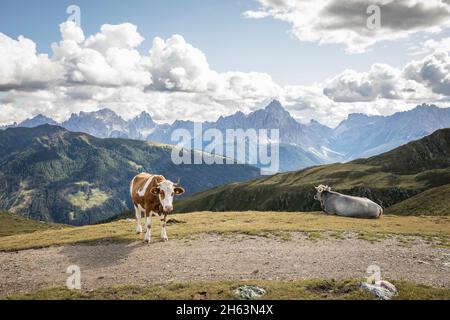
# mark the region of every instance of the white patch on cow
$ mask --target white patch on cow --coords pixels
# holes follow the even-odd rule
[[[146,218],[146,221],[145,225],[146,231],[144,239],[144,241],[149,242],[150,242],[151,238],[151,231],[152,219],[152,215],[150,212],[150,216]]]
[[[136,176],[131,180],[130,187],[130,193],[131,197],[133,194],[132,190],[133,192],[133,190],[134,183]]]
[[[134,205],[135,210],[136,222],[137,222],[136,233],[138,234],[142,233],[141,216],[141,210],[137,207],[139,206]]]
[[[165,180],[158,185],[159,189],[164,192],[164,199],[162,199],[161,191],[159,197],[162,206],[165,211],[167,207],[168,208],[173,208],[174,187],[174,183],[169,180]]]
[[[161,239],[165,240],[163,241],[168,241],[168,238],[166,228],[166,224],[163,217],[162,219],[161,217],[160,221],[161,231]]]
[[[137,191],[138,196],[143,197],[145,194],[149,186],[152,181],[154,176],[152,175],[150,175],[145,184],[143,188],[138,190],[138,193]]]
[[[152,224],[152,220],[151,215],[148,217],[146,217],[146,221],[145,225],[147,229],[150,229]]]

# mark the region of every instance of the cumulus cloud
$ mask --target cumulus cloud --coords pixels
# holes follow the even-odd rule
[[[432,54],[424,58],[423,60],[410,62],[404,69],[404,76],[419,83],[423,83],[435,93],[450,96],[450,58],[447,51],[437,50]]]
[[[323,90],[324,94],[337,102],[355,102],[374,101],[378,99],[400,99],[407,100],[416,99],[433,98],[430,92],[418,81],[412,81],[403,77],[403,71],[385,64],[373,64],[368,72],[357,72],[353,70],[347,70],[338,75],[327,82]]]
[[[137,32],[137,27],[130,24],[103,25],[98,33],[88,36],[74,22],[66,22],[60,25],[61,41],[52,44],[52,54],[48,55],[36,53],[36,45],[32,40],[21,37],[14,39],[0,33],[0,123],[4,124],[22,120],[41,113],[63,122],[72,112],[91,111],[107,106],[127,119],[144,111],[150,112],[157,121],[170,122],[178,119],[199,121],[210,120],[238,111],[249,112],[255,110],[274,98],[278,98],[299,121],[317,120],[329,125],[335,125],[351,112],[360,112],[372,114],[389,114],[410,108],[418,103],[434,101],[450,96],[449,83],[449,62],[448,51],[436,50],[421,61],[413,61],[401,69],[384,64],[374,64],[366,73],[347,70],[332,78],[310,86],[280,86],[267,73],[230,71],[218,72],[211,68],[204,53],[190,44],[180,35],[174,35],[166,39],[156,37],[149,52],[142,54],[138,49],[144,38]],[[279,12],[297,2],[286,0],[271,2]]]
[[[175,35],[166,40],[157,37],[154,39],[152,48],[150,52],[150,69],[154,79],[153,87],[158,90],[188,91],[205,92],[208,88],[208,84],[213,74],[210,69],[209,65],[205,56],[200,50],[187,43],[181,35]]]
[[[122,23],[124,24],[114,25],[106,24],[101,26],[101,31],[96,34],[91,36],[86,40],[85,45],[87,48],[91,48],[103,53],[106,53],[110,48],[114,48],[131,49],[138,47],[145,39],[137,32],[137,27],[129,23]]]
[[[416,32],[438,32],[444,27],[450,25],[450,5],[448,1],[434,0],[329,0],[318,1],[298,0],[258,0],[261,6],[258,10],[244,11],[244,17],[255,19],[270,17],[290,24],[292,34],[301,41],[316,42],[320,44],[342,44],[346,46],[346,51],[350,53],[360,53],[376,43],[381,41],[405,38]],[[378,5],[381,15],[380,28],[367,28],[367,20],[372,12],[366,13],[369,5]]]
[[[0,32],[0,91],[4,91],[19,88],[26,90],[37,89],[42,88],[55,81],[62,78],[63,70],[59,65],[50,60],[46,54],[36,54],[36,44],[31,40],[21,36],[16,40],[11,38]]]
[[[83,32],[73,21],[62,23],[60,29],[63,38],[58,44],[53,42],[52,47],[54,54],[52,60],[64,68],[66,84],[110,86],[139,86],[144,87],[151,84],[151,74],[148,68],[148,58],[142,57],[136,48],[143,41],[143,37],[137,32],[137,28],[131,24],[109,25],[103,25],[100,32],[85,39]]]

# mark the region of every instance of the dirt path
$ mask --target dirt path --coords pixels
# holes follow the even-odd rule
[[[204,235],[195,240],[172,240],[166,243],[158,242],[148,245],[138,242],[123,244],[65,246],[15,252],[0,252],[0,296],[33,291],[52,286],[64,286],[68,275],[65,271],[69,265],[78,265],[81,269],[83,289],[92,289],[104,286],[126,284],[148,285],[171,281],[202,280],[261,279],[281,280],[311,278],[323,278],[334,279],[365,277],[367,266],[374,264],[380,266],[383,278],[400,279],[441,287],[450,287],[450,249],[435,248],[418,239],[408,246],[404,246],[394,238],[374,243],[353,238],[343,240],[331,239],[313,242],[306,239],[305,234],[295,233],[290,241],[247,236],[227,237],[216,235]]]

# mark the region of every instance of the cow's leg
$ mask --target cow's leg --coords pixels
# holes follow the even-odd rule
[[[136,231],[137,234],[141,234],[142,233],[141,216],[141,209],[136,205],[134,205],[135,211],[136,220],[137,224]]]
[[[152,219],[152,211],[147,211],[146,209],[146,221],[145,225],[146,231],[144,239],[144,242],[150,243],[151,239],[151,235]]]
[[[161,235],[161,239],[164,241],[168,241],[168,239],[166,229],[166,215],[161,215],[160,217]]]

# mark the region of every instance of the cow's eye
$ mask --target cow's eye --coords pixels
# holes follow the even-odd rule
[[[171,195],[174,196],[174,192],[173,191]]]

